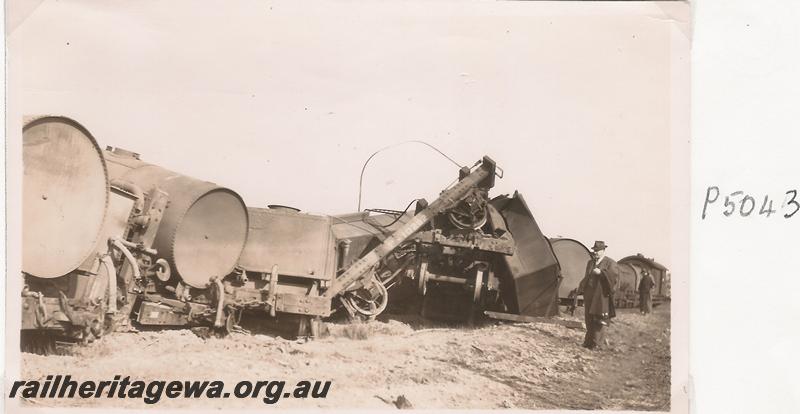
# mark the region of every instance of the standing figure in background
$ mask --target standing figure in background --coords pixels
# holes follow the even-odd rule
[[[616,262],[605,256],[606,244],[602,241],[595,241],[593,248],[593,258],[587,265],[585,276],[581,282],[578,289],[584,296],[584,308],[586,327],[586,334],[583,346],[590,349],[598,349],[604,343],[604,329],[608,324],[611,318],[615,317],[614,300],[613,296],[619,279],[619,274]]]
[[[640,308],[640,312],[643,316],[652,312],[652,290],[654,286],[654,281],[647,270],[643,268],[642,273],[642,278],[640,282],[638,287]]]

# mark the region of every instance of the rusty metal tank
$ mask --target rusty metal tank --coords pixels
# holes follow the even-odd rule
[[[53,278],[62,276],[78,268],[94,251],[107,213],[109,198],[109,184],[105,162],[98,144],[86,128],[70,118],[49,116],[35,119],[25,124],[23,130],[23,233],[22,240],[23,272],[42,278]]]
[[[138,154],[117,148],[108,147],[103,152],[112,182],[117,180],[138,185],[146,194],[156,187],[168,194],[169,202],[165,211],[153,244],[159,256],[168,260],[174,273],[187,285],[197,288],[206,288],[212,277],[222,277],[232,272],[244,248],[248,233],[248,214],[244,202],[236,192],[209,182],[199,180],[141,161]]]
[[[577,287],[585,275],[587,265],[592,256],[588,248],[580,242],[576,240],[567,238],[556,238],[551,240],[551,244],[561,267],[562,280],[559,289],[559,298],[567,298],[570,292]]]
[[[279,275],[326,280],[332,279],[335,273],[335,256],[334,241],[331,226],[331,218],[327,216],[301,213],[296,209],[284,206],[270,205],[268,209],[248,207],[250,229],[246,246],[239,260],[239,266],[246,271],[269,273],[275,265]]]

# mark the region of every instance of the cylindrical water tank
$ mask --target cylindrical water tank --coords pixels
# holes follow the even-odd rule
[[[108,165],[109,177],[136,184],[146,193],[157,187],[168,194],[169,202],[157,231],[153,246],[158,252],[158,256],[168,260],[173,270],[187,285],[197,288],[205,288],[212,277],[222,277],[232,272],[244,248],[248,232],[248,215],[244,202],[236,192],[212,183],[185,176],[139,160],[139,155],[122,149],[107,148],[103,153]]]
[[[23,272],[42,278],[55,278],[71,272],[77,268],[94,252],[108,207],[109,193],[106,164],[97,143],[88,130],[75,121],[65,117],[49,116],[35,119],[23,126],[23,217],[22,238]]]
[[[587,264],[591,260],[592,256],[588,248],[577,240],[564,238],[558,239],[551,239],[551,245],[560,265],[563,278],[559,288],[559,298],[567,298],[570,292],[577,287],[585,275]]]

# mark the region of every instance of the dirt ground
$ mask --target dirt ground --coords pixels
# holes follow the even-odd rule
[[[284,408],[359,408],[392,409],[401,395],[415,408],[477,408],[669,410],[670,392],[670,316],[668,303],[658,307],[652,315],[644,317],[633,310],[621,310],[606,334],[611,346],[601,351],[591,351],[580,347],[584,332],[559,325],[491,322],[475,328],[446,327],[404,317],[355,325],[330,324],[330,337],[304,343],[275,336],[236,334],[226,338],[202,339],[188,330],[113,334],[85,347],[73,350],[69,356],[24,354],[22,379],[43,379],[50,374],[70,374],[77,380],[109,380],[119,374],[131,376],[131,380],[224,380],[228,388],[241,380],[285,380],[292,385],[301,380],[332,380],[331,388],[326,399],[282,399],[275,405]],[[158,408],[198,407],[209,408],[264,408],[261,397],[254,399],[161,399]],[[139,408],[147,406],[141,399],[83,398],[28,401],[36,406],[96,406]],[[580,321],[580,307],[575,317],[563,317]]]

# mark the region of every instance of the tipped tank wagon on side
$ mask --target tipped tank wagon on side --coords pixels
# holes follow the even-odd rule
[[[22,331],[55,331],[67,337],[87,341],[100,336],[116,324],[127,325],[129,316],[168,325],[175,321],[176,315],[201,321],[213,315],[207,308],[215,301],[214,281],[223,278],[234,269],[247,239],[248,215],[242,199],[232,190],[181,175],[141,161],[138,154],[115,148],[101,150],[88,130],[73,120],[62,117],[42,117],[26,124],[23,130],[23,278]]]
[[[115,295],[118,291],[116,273],[121,249],[128,249],[118,241],[125,230],[128,216],[134,207],[135,197],[125,191],[110,187],[106,164],[98,144],[86,128],[71,119],[60,117],[42,117],[26,123],[23,130],[23,210],[22,263],[23,276],[21,328],[23,338],[38,331],[60,331],[71,337],[86,338],[102,335],[106,327],[106,315],[115,313],[118,305]]]

